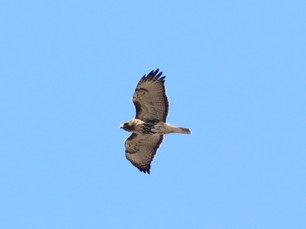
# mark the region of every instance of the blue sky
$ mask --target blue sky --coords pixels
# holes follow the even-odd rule
[[[0,171],[0,228],[58,229],[101,228],[198,228],[225,229],[306,228],[306,148],[305,144],[306,134],[306,5],[305,1],[224,1],[13,1],[2,0],[0,4]],[[169,123],[192,128],[192,135],[167,135],[152,164],[151,175],[141,173],[125,159],[123,141],[130,135],[118,128],[121,123],[134,117],[135,111],[131,98],[136,85],[141,76],[158,67],[166,74],[166,85],[170,103]]]

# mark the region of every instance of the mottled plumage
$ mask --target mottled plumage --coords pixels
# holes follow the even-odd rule
[[[145,173],[150,173],[151,163],[156,153],[156,152],[163,140],[163,135],[170,133],[180,133],[189,134],[192,132],[187,128],[177,127],[166,123],[167,116],[169,107],[168,98],[167,99],[164,83],[165,76],[162,76],[162,72],[157,69],[142,77],[137,86],[132,99],[136,109],[136,115],[134,119],[124,123],[119,127],[129,132],[133,132],[131,136],[125,141],[126,154],[126,158],[141,171]]]

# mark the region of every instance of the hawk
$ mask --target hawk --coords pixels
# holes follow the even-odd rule
[[[165,80],[165,76],[162,76],[162,72],[157,69],[142,77],[136,88],[132,99],[136,109],[136,114],[135,118],[122,124],[120,128],[133,133],[125,140],[125,154],[127,159],[142,172],[150,174],[151,163],[155,155],[157,150],[162,142],[165,134],[173,133],[192,134],[189,128],[177,127],[166,123],[166,120],[169,108],[168,98],[167,97],[164,84]]]

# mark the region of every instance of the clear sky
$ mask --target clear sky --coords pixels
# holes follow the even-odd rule
[[[146,229],[160,228],[261,229],[306,228],[306,1],[227,0],[207,1],[50,1],[29,1],[1,0],[0,6],[0,229],[81,229],[85,228]],[[130,134],[118,128],[121,123],[134,117],[135,111],[131,98],[140,77],[157,67],[164,72],[170,104],[169,123],[191,128],[193,135],[170,135],[166,137],[153,162],[150,175],[139,172],[125,157],[123,142]]]

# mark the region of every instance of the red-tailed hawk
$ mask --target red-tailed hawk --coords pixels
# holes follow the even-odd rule
[[[133,97],[133,102],[136,108],[136,118],[122,124],[120,128],[132,133],[125,142],[126,154],[126,158],[136,167],[142,172],[146,173],[150,173],[151,162],[155,156],[156,152],[163,140],[163,135],[170,133],[178,133],[189,134],[192,132],[187,128],[177,127],[166,123],[166,118],[168,113],[169,105],[167,96],[165,90],[164,82],[165,76],[162,76],[162,72],[157,69],[142,77],[135,90]]]

